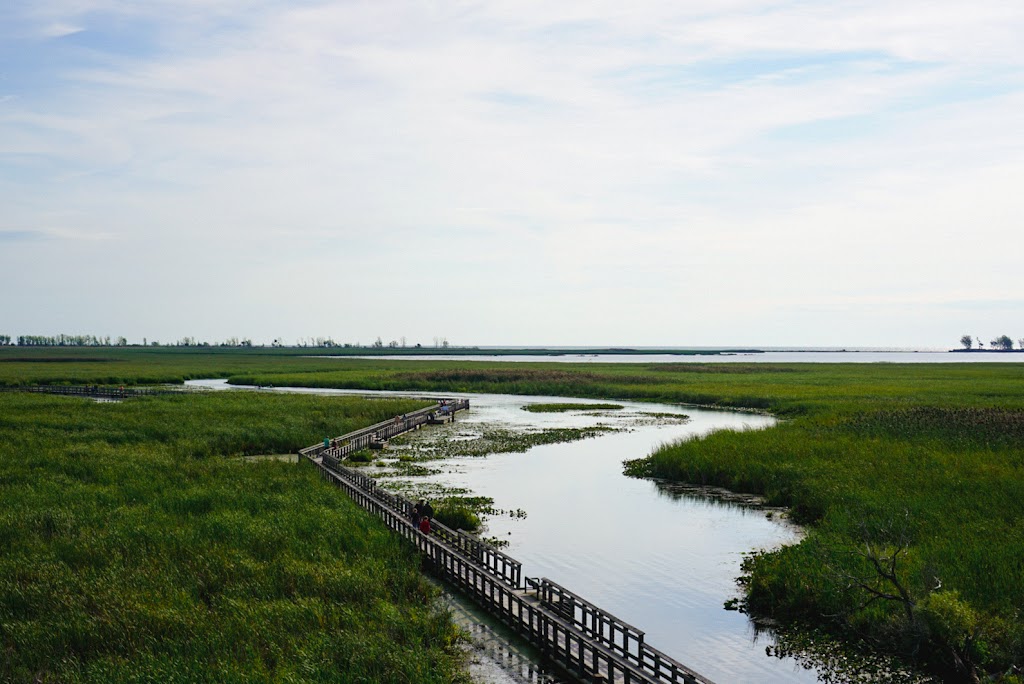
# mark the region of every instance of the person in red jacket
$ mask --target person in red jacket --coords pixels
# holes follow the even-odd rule
[[[429,535],[431,531],[431,525],[429,517],[423,516],[420,521],[419,526],[420,531],[424,534]]]

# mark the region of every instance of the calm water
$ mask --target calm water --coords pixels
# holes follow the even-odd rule
[[[646,632],[647,642],[718,682],[814,682],[818,676],[787,661],[765,656],[765,642],[755,642],[747,617],[723,609],[723,602],[738,595],[735,580],[744,553],[797,541],[799,531],[760,510],[669,490],[650,481],[624,477],[621,461],[644,456],[661,443],[718,429],[761,428],[774,421],[763,416],[619,402],[627,408],[594,416],[579,412],[567,414],[536,414],[521,410],[524,403],[557,401],[551,397],[471,396],[472,411],[456,423],[416,434],[427,439],[445,433],[469,438],[485,425],[535,427],[583,427],[602,423],[630,430],[581,441],[534,447],[525,453],[493,454],[484,458],[453,458],[442,462],[442,474],[423,479],[493,497],[495,508],[527,511],[526,519],[501,516],[489,519],[487,534],[509,541],[507,552],[523,563],[525,575],[549,578]],[[684,425],[653,425],[640,414],[649,412],[685,413],[692,419]]]
[[[677,492],[653,482],[623,476],[621,461],[645,456],[660,444],[718,429],[755,429],[772,425],[774,419],[760,415],[623,402],[624,410],[591,415],[581,412],[545,414],[521,410],[526,403],[558,401],[559,398],[469,394],[472,410],[451,424],[417,432],[416,437],[430,439],[443,435],[471,438],[485,426],[532,428],[591,426],[599,423],[628,429],[587,440],[534,447],[526,453],[495,454],[482,458],[454,458],[441,462],[442,474],[416,480],[466,488],[476,494],[493,497],[496,508],[527,511],[527,518],[497,517],[489,519],[487,534],[509,541],[507,552],[522,562],[524,575],[549,578],[646,632],[646,641],[717,682],[814,682],[819,677],[790,660],[765,656],[770,640],[758,639],[745,615],[724,610],[723,602],[739,595],[735,583],[744,553],[797,541],[800,531],[759,509],[726,503],[690,493]],[[270,391],[426,396],[430,394],[276,388]],[[692,420],[684,424],[665,424],[643,415],[651,412],[685,414]],[[193,381],[189,385],[227,388],[225,381]],[[522,657],[516,654],[514,667],[524,667]]]
[[[335,356],[324,356],[316,358],[349,358],[436,361],[558,362],[563,363],[966,363],[1024,363],[1024,353],[960,353],[944,351],[767,351],[760,353],[728,353],[716,355],[648,354],[569,354],[554,356],[536,355],[431,355],[359,356],[355,357]]]

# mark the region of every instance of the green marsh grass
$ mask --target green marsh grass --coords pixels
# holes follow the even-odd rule
[[[0,393],[0,648],[0,681],[121,682],[365,681],[446,683],[463,677],[455,645],[458,636],[446,614],[434,606],[435,589],[419,573],[418,556],[375,520],[317,477],[312,468],[271,459],[249,462],[228,456],[289,451],[415,408],[419,403],[243,393],[141,398],[114,404],[65,397]]]
[[[433,503],[436,519],[452,529],[459,529],[469,532],[476,532],[481,527],[481,519],[472,506],[456,497],[448,497]]]
[[[474,433],[438,437],[433,434],[423,435],[409,435],[391,440],[389,451],[405,461],[432,461],[456,457],[483,457],[497,453],[523,453],[536,446],[582,440],[617,431],[617,427],[597,426],[582,428],[546,428],[532,433],[501,427],[486,426],[482,428],[474,427]]]
[[[624,408],[621,404],[597,403],[536,403],[523,406],[523,410],[535,413],[552,413],[574,411],[582,411],[593,410],[597,411],[616,410]]]
[[[1024,364],[594,364],[341,360],[257,353],[186,353],[141,355],[135,351],[81,350],[82,362],[0,362],[0,384],[20,384],[52,378],[81,382],[165,380],[175,383],[189,377],[229,377],[236,383],[350,388],[486,392],[679,403],[768,411],[782,419],[774,429],[718,434],[666,447],[627,466],[629,474],[713,485],[766,496],[771,502],[788,506],[809,531],[802,543],[750,558],[745,579],[748,611],[787,623],[806,622],[895,651],[955,681],[1024,668],[1024,461],[1020,426],[1024,420]],[[865,544],[879,559],[898,553],[895,579],[907,592],[912,610],[897,600],[870,600],[862,585],[884,588],[865,553]],[[63,350],[0,350],[2,356],[63,358]],[[55,535],[67,521],[56,517],[36,523]],[[59,477],[74,479],[85,475],[69,462]],[[119,449],[118,434],[111,434],[107,448]],[[110,361],[83,360],[103,354]]]

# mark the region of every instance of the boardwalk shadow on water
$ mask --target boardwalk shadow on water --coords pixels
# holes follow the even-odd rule
[[[454,622],[467,633],[469,641],[466,647],[471,675],[477,684],[560,684],[564,681],[543,665],[543,654],[526,644],[513,632],[460,596],[445,589],[443,596]]]

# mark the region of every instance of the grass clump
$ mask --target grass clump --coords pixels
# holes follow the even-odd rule
[[[375,459],[376,455],[372,449],[361,449],[360,450],[350,453],[345,460],[352,463],[367,463],[371,462]]]
[[[438,501],[434,506],[436,519],[451,529],[459,529],[469,532],[476,532],[481,526],[481,520],[479,516],[470,505],[456,498],[449,498]]]
[[[552,413],[574,411],[599,410],[599,411],[610,410],[619,410],[624,408],[621,404],[599,403],[536,403],[534,404],[527,404],[522,407],[525,411],[536,413]]]

